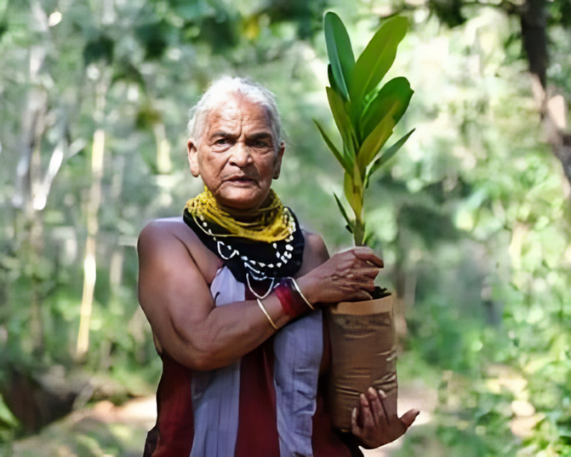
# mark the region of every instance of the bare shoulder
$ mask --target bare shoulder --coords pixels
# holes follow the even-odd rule
[[[303,230],[305,241],[304,254],[303,263],[299,273],[300,276],[310,271],[323,263],[329,259],[329,254],[323,238],[318,234]]]
[[[182,241],[180,237],[186,237],[186,232],[188,232],[188,228],[180,216],[169,218],[157,219],[150,222],[144,227],[139,236],[138,243],[138,247],[139,249],[152,246],[158,244],[172,243],[176,240]]]
[[[146,271],[150,269],[155,274],[159,271],[171,271],[173,267],[177,266],[182,263],[189,267],[194,268],[194,261],[192,253],[192,241],[189,234],[190,230],[184,227],[182,219],[176,218],[166,218],[154,220],[146,225],[141,232],[139,236],[137,247],[139,258],[140,272],[140,278],[144,278]]]
[[[189,228],[181,217],[175,217],[154,220],[147,224],[140,233],[138,243],[138,252],[141,265],[150,262],[154,264],[166,263],[169,268],[176,268],[178,263],[183,262],[189,266],[195,265],[209,284],[220,265],[220,260],[205,247],[194,232]]]

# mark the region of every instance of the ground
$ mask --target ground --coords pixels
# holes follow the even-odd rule
[[[75,412],[44,429],[41,434],[15,442],[11,457],[141,457],[146,433],[154,424],[156,415],[156,406],[154,397],[145,397],[129,401],[121,406],[114,406],[111,402],[105,401],[97,403],[94,407]],[[434,391],[425,387],[420,383],[414,383],[400,388],[399,409],[401,413],[411,408],[421,409],[421,413],[413,427],[420,427],[430,422],[432,413],[436,404],[436,395]],[[395,455],[405,437],[379,449],[365,451],[366,457],[390,457]]]

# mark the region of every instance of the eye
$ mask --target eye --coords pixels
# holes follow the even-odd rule
[[[261,139],[256,139],[251,142],[251,146],[257,148],[263,148],[270,147],[270,142],[269,140]]]
[[[221,138],[217,140],[216,140],[214,144],[219,145],[223,145],[228,144],[228,140],[225,138]]]

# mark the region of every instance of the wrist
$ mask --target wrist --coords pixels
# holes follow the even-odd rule
[[[315,284],[315,281],[310,278],[305,276],[295,279],[300,292],[315,308],[314,304],[319,302],[318,293],[318,288]]]
[[[306,297],[304,296],[296,282],[293,278],[288,277],[281,280],[279,284],[274,288],[274,292],[281,304],[283,310],[286,315],[294,319],[315,309]]]

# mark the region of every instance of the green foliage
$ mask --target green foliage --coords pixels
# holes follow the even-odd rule
[[[149,219],[178,215],[185,201],[202,188],[188,173],[184,147],[187,110],[214,76],[225,73],[246,75],[266,83],[277,96],[288,136],[282,176],[274,185],[286,205],[293,207],[307,229],[323,234],[331,251],[351,243],[344,226],[372,244],[382,242],[386,268],[382,282],[392,282],[408,316],[399,371],[401,386],[421,378],[437,403],[433,412],[419,405],[427,422],[413,427],[393,455],[459,456],[545,456],[569,454],[571,417],[570,308],[571,237],[568,186],[558,161],[545,146],[522,55],[519,24],[495,6],[436,3],[415,4],[406,41],[390,44],[375,71],[390,68],[360,106],[353,103],[355,70],[346,72],[370,38],[392,22],[380,16],[393,13],[384,1],[329,3],[345,19],[347,33],[331,15],[329,42],[321,40],[324,1],[220,2],[216,1],[32,2],[41,9],[31,12],[31,2],[0,1],[1,24],[5,24],[0,41],[0,383],[5,384],[10,367],[38,375],[55,365],[109,380],[122,387],[104,395],[116,401],[154,391],[160,370],[149,327],[136,302],[136,236]],[[90,331],[90,350],[81,364],[73,359],[82,295],[86,211],[92,178],[90,171],[93,132],[103,128],[106,139],[97,247],[97,278]],[[126,449],[140,452],[145,430],[83,423],[61,434],[50,427],[37,439],[41,450],[59,439],[74,453],[119,455]],[[548,79],[567,100],[571,94],[571,39],[566,26],[566,0],[547,3],[550,51]],[[398,141],[387,140],[366,168],[358,156],[361,146],[382,121],[391,126]],[[7,455],[23,428],[0,401],[0,454]],[[59,149],[64,153],[41,210],[39,200],[49,169],[55,169]],[[327,48],[333,46],[340,66],[327,68]],[[368,156],[383,141],[381,128],[371,139]],[[355,227],[354,209],[367,215],[367,225]],[[167,147],[170,168],[161,163],[158,144]],[[371,196],[363,203],[353,192],[362,188]],[[338,183],[338,161],[349,178]],[[437,16],[450,18],[453,28],[443,27]],[[341,92],[340,74],[347,87],[348,98]],[[412,85],[416,89],[415,103],[409,106]],[[318,135],[311,118],[318,119]]]
[[[328,12],[325,16],[324,23],[324,30],[328,53],[330,62],[332,78],[332,87],[334,87],[334,93],[340,93],[343,97],[345,101],[349,101],[349,88],[353,87],[352,81],[355,64],[355,60],[349,36],[339,16],[332,12]]]
[[[354,71],[351,87],[351,99],[353,103],[353,114],[359,113],[363,105],[376,89],[379,84],[393,64],[396,57],[397,47],[404,37],[409,23],[405,17],[396,17],[386,20],[375,34],[357,60]]]
[[[0,309],[0,389],[9,383],[8,372],[13,367],[36,378],[57,364],[67,373],[74,371],[113,380],[119,386],[107,395],[114,401],[124,401],[127,395],[148,395],[154,390],[161,369],[148,323],[137,303],[137,271],[136,238],[144,225],[155,217],[179,215],[184,202],[202,187],[190,178],[184,152],[187,112],[209,81],[222,72],[236,73],[239,67],[249,68],[254,78],[268,61],[275,61],[276,75],[291,84],[290,70],[298,54],[285,55],[300,33],[310,33],[324,9],[315,2],[310,5],[274,2],[255,5],[214,2],[153,2],[138,0],[131,2],[0,2],[0,19],[7,25],[0,42]],[[82,361],[75,358],[82,292],[87,209],[91,202],[93,133],[98,130],[105,132],[101,193],[102,203],[97,215],[96,281],[89,329],[90,349]],[[1,410],[0,415],[0,444],[19,436],[22,428]],[[277,13],[280,8],[289,11],[289,20]],[[303,94],[305,82],[294,89]],[[241,31],[253,24],[247,36]]]
[[[98,37],[88,42],[83,50],[85,65],[87,66],[100,60],[104,61],[108,64],[112,63],[114,55],[114,50],[115,44],[112,39],[102,34]]]
[[[413,129],[402,137],[390,147],[386,150],[384,154],[376,158],[371,164],[368,168],[366,172],[364,183],[365,188],[367,188],[370,180],[371,176],[384,165],[397,153],[407,140],[414,131]]]
[[[407,79],[403,77],[393,79],[378,89],[380,83],[394,62],[398,45],[405,36],[408,23],[405,18],[397,17],[385,21],[382,26],[374,35],[356,62],[347,30],[338,15],[329,11],[324,18],[324,30],[329,60],[328,71],[330,86],[326,90],[329,106],[343,142],[343,147],[338,149],[318,123],[317,126],[328,147],[345,171],[344,180],[344,194],[354,213],[354,220],[349,220],[341,204],[336,197],[338,205],[348,223],[347,227],[352,234],[356,245],[365,244],[365,222],[363,217],[364,191],[368,186],[371,175],[387,162],[402,146],[412,132],[406,135],[383,154],[379,153],[393,133],[394,128],[406,111],[413,93]]]
[[[0,397],[0,454],[2,451],[2,443],[6,443],[11,442],[14,438],[19,428],[19,424],[17,420],[5,404],[1,395]]]
[[[402,77],[398,77],[393,79],[385,84],[370,101],[362,117],[361,128],[359,133],[361,138],[367,138],[378,124],[378,120],[388,115],[392,116],[393,123],[396,125],[405,113],[413,93],[410,87],[410,84],[406,78]]]

